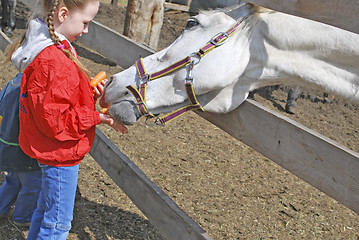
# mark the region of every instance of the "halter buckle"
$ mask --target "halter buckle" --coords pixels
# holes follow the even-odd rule
[[[190,55],[191,59],[191,62],[188,64],[192,64],[193,66],[198,64],[198,62],[199,64],[202,58],[203,57],[199,56],[196,52],[194,52]],[[192,61],[192,57],[193,58],[197,59],[196,63],[193,59]]]
[[[154,117],[148,116],[147,115],[145,122],[145,124],[148,126],[152,126],[150,127],[155,126],[165,126],[165,124],[161,123],[160,118],[158,115],[153,123],[149,123],[148,120]]]
[[[144,105],[146,108],[146,104],[141,100],[138,100],[138,102],[137,100],[135,104],[138,105]]]
[[[226,40],[230,37],[229,36],[226,32],[221,32],[219,33],[214,36],[213,36],[209,42],[218,47],[219,46],[221,46],[224,42],[225,44]],[[225,37],[224,39],[220,38],[221,36]],[[216,40],[218,37],[219,39],[216,42]]]
[[[187,65],[187,74],[185,79],[185,83],[193,83],[192,71],[195,64],[196,64],[198,63],[194,63],[193,61]]]
[[[142,85],[147,83],[149,79],[150,75],[149,77],[149,74],[146,74],[145,76],[139,79],[139,84],[137,85]]]

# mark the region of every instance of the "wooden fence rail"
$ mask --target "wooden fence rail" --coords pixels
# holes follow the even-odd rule
[[[226,114],[203,113],[205,114],[198,114],[228,132],[237,139],[245,143],[257,151],[283,167],[351,209],[359,214],[359,154],[350,150],[339,144],[315,132],[292,120],[253,101],[246,100],[238,109]],[[100,32],[100,26],[95,21],[90,26],[92,31],[87,34],[82,36],[80,40],[90,47],[96,47],[99,52],[105,55],[107,50],[115,47],[122,49],[119,43],[125,40],[121,34],[112,35],[113,39],[105,45],[91,46],[90,39],[103,38],[105,33],[103,32],[97,36],[95,32]],[[131,66],[138,57],[126,55],[120,60],[127,66]],[[133,49],[140,47],[144,50],[141,45],[133,43],[131,39],[126,38],[126,48],[132,47]],[[153,53],[153,50],[146,53],[144,51],[142,57]]]
[[[264,155],[284,168],[351,209],[359,214],[359,154],[344,147],[332,140],[274,111],[269,110],[260,104],[252,100],[247,100],[240,107],[229,113],[225,114],[197,113],[237,139]]]
[[[317,21],[321,22],[344,29],[355,33],[359,33],[359,26],[358,22],[359,10],[359,2],[356,0],[245,0],[245,2],[248,2],[278,11],[298,16]]]

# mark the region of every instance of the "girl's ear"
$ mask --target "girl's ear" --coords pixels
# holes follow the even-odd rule
[[[63,23],[65,20],[69,12],[67,8],[68,7],[60,7],[60,10],[59,8],[57,16],[60,23]]]

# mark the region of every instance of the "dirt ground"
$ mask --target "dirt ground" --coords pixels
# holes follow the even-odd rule
[[[191,217],[214,239],[344,239],[359,240],[359,215],[355,213],[242,143],[233,138],[194,113],[190,113],[164,127],[146,127],[142,119],[137,125],[129,127],[129,134],[121,135],[104,126],[99,127],[118,147],[121,151],[137,164],[152,181],[158,185]],[[163,239],[160,234],[120,189],[112,181],[89,155],[81,162],[77,197],[75,207],[73,226],[69,235],[69,240],[98,239]],[[254,98],[268,107],[277,111],[359,153],[358,133],[359,125],[359,105],[349,103],[339,98],[330,103],[324,103],[320,93],[306,90],[298,101],[295,115],[289,115],[283,112],[286,96],[285,90],[280,89],[273,92],[271,97],[265,98],[257,94]],[[189,14],[167,10],[160,40],[159,49],[168,45],[181,33]],[[110,75],[119,72],[121,68],[97,53],[90,51],[79,44],[75,43],[82,61],[90,68],[93,75],[102,69]],[[114,8],[104,2],[95,20],[122,33],[125,10],[122,6]],[[0,225],[0,239],[24,239],[27,233],[26,229],[18,229],[8,220],[1,220]],[[21,4],[17,6],[18,28],[14,35],[24,32],[27,9]],[[1,69],[1,88],[16,72],[12,66]],[[308,93],[320,96],[311,102],[307,97]],[[4,55],[0,53],[1,60]]]

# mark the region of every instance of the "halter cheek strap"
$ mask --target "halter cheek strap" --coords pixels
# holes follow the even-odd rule
[[[136,103],[137,108],[141,115],[151,118],[156,116],[149,112],[146,103],[146,93],[147,85],[148,81],[151,81],[166,75],[191,63],[191,57],[189,56],[179,61],[160,71],[151,74],[147,74],[145,68],[143,64],[142,58],[136,61],[136,67],[138,74],[140,78],[137,88],[132,85],[127,86],[127,87],[135,97],[137,104]],[[185,83],[185,87],[190,104],[162,117],[157,117],[156,124],[164,125],[165,123],[170,121],[188,111],[198,109],[204,111],[202,107],[199,103],[195,95],[193,87],[193,78],[189,75],[186,79]],[[192,69],[189,70],[192,71]]]
[[[141,57],[140,59],[136,61],[136,67],[138,74],[140,78],[139,83],[137,88],[131,85],[127,86],[127,90],[128,88],[134,96],[136,100],[139,113],[146,116],[148,115],[153,117],[153,115],[149,113],[147,109],[145,96],[146,96],[147,85],[148,79],[149,78],[145,70],[142,59]]]
[[[196,97],[193,87],[192,71],[194,66],[199,63],[203,56],[215,48],[222,45],[225,41],[237,31],[245,18],[241,18],[225,32],[218,33],[209,40],[207,44],[191,55],[184,58],[166,68],[152,74],[148,74],[145,69],[142,58],[136,61],[136,67],[139,78],[139,82],[136,88],[132,85],[125,87],[130,90],[136,100],[138,110],[141,115],[147,116],[147,118],[156,118],[154,125],[163,125],[188,111],[195,110],[204,111],[203,107],[201,106]],[[146,91],[148,82],[164,76],[187,65],[188,67],[187,77],[185,79],[185,87],[188,99],[190,104],[166,115],[162,117],[159,117],[149,112],[146,103]],[[199,59],[196,63],[192,58],[192,57]]]

